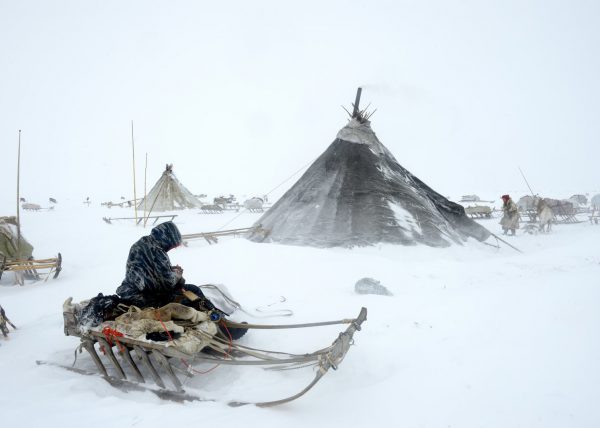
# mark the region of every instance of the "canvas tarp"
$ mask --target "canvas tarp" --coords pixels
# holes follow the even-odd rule
[[[28,259],[32,257],[33,247],[21,234],[20,242],[18,238],[17,223],[15,216],[11,217],[0,217],[0,257],[4,256],[9,259]]]

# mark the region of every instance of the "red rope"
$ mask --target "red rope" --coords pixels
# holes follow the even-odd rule
[[[116,344],[121,352],[125,352],[125,347],[121,344],[117,338],[120,337],[124,337],[124,334],[115,329],[111,328],[107,326],[103,328],[102,332],[108,344],[112,347],[113,345],[113,339]],[[101,350],[105,353],[107,352],[103,350]]]

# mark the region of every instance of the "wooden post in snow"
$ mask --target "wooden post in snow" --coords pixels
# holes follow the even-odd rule
[[[21,142],[21,130],[18,130],[18,151],[17,174],[17,197],[16,201],[17,205],[16,215],[17,219],[17,253],[16,258],[19,259],[20,257],[21,239],[20,216],[20,164]]]
[[[147,160],[148,156],[146,152],[145,160],[145,164],[144,183],[144,219],[146,216],[146,212],[147,192]],[[144,228],[146,225],[146,219],[144,222]]]
[[[137,205],[136,184],[135,163],[135,153],[134,138],[133,123],[133,119],[131,122],[131,139],[132,143],[133,163],[133,176],[134,198],[134,207],[135,219],[137,225]]]

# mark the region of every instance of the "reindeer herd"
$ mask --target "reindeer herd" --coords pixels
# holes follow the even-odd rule
[[[590,222],[594,224],[600,224],[600,193],[589,199],[584,195],[576,194],[567,199],[560,199],[544,198],[537,195],[533,196],[529,195],[521,197],[517,203],[522,224],[521,228],[527,233],[547,233],[551,231],[553,224],[562,223],[577,223],[583,221],[576,215],[588,214]],[[483,204],[483,202],[493,203],[490,201],[482,201],[475,195],[462,196],[461,203],[471,203],[465,207],[465,213],[472,218],[485,219],[494,217],[497,211],[489,206]]]

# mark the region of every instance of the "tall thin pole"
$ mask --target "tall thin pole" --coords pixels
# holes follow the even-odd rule
[[[17,205],[16,209],[17,217],[17,253],[16,258],[20,257],[21,238],[20,217],[20,164],[21,142],[21,130],[18,130],[18,151],[17,174],[17,199],[16,201]]]
[[[359,112],[360,112],[359,107],[360,100],[361,96],[362,89],[360,86],[357,90],[356,98],[355,99],[354,108],[353,112],[352,117],[355,118],[357,117]]]
[[[132,143],[133,163],[133,177],[134,199],[134,205],[135,219],[137,225],[137,203],[136,184],[135,163],[135,151],[134,138],[133,119],[131,122],[131,139]]]
[[[531,188],[523,172],[519,166],[519,170],[530,191],[533,197],[534,195],[535,197],[534,193]]]
[[[147,189],[146,185],[147,181],[147,165],[148,155],[146,152],[145,160],[145,164],[144,183],[144,218],[146,217],[146,213],[147,195]],[[146,224],[146,221],[144,221],[144,228]]]

